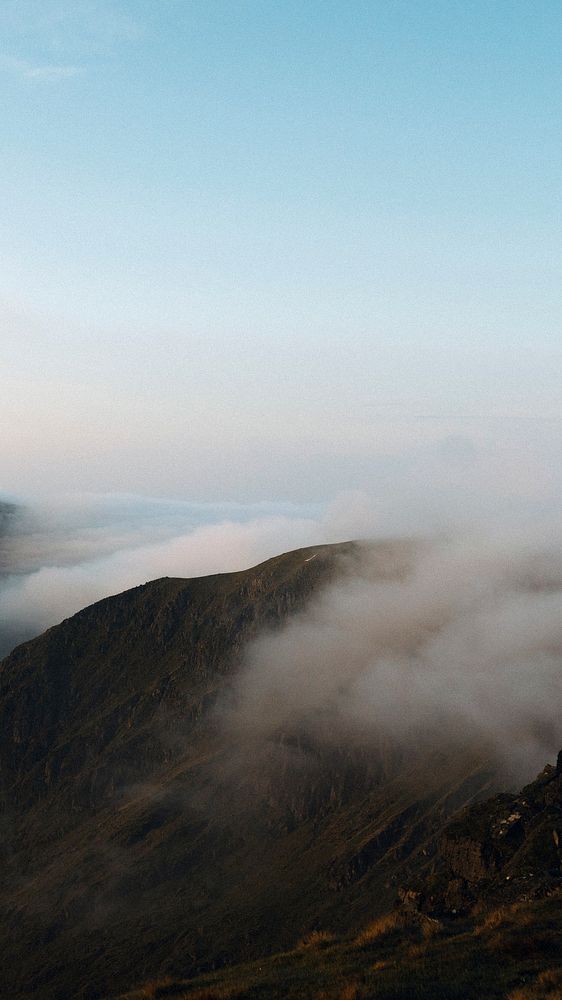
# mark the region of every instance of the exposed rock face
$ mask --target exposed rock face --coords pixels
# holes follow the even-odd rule
[[[558,754],[557,767],[547,765],[535,781],[527,786],[516,796],[502,794],[473,806],[462,812],[445,828],[439,844],[435,874],[418,891],[421,906],[428,910],[455,912],[469,908],[479,901],[526,899],[553,891],[562,886],[562,770],[560,766],[562,754]]]
[[[472,883],[476,882],[485,877],[496,868],[496,859],[494,855],[493,847],[489,844],[473,840],[470,836],[456,838],[444,837],[441,846],[441,853],[452,874],[456,877]]]

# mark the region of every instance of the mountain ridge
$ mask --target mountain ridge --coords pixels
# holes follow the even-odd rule
[[[0,948],[12,1000],[98,998],[155,974],[196,972],[285,948],[320,924],[340,933],[361,926],[367,918],[391,906],[398,888],[431,865],[436,840],[455,811],[495,789],[499,776],[486,748],[459,744],[452,753],[430,743],[403,745],[384,734],[353,746],[337,743],[330,747],[290,732],[279,733],[257,752],[224,728],[221,711],[249,640],[299,614],[327,584],[355,570],[364,556],[364,545],[344,543],[285,553],[247,571],[186,580],[166,577],[96,603],[14,650],[0,665],[0,688],[4,882],[0,895],[4,915]],[[368,544],[370,570],[384,575],[407,572],[410,545],[392,541]]]

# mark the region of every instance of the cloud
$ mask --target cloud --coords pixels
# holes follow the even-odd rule
[[[28,79],[43,81],[54,81],[71,78],[84,73],[84,68],[72,65],[39,65],[17,58],[4,56],[0,58],[0,70],[12,73]]]
[[[225,724],[251,746],[250,756],[275,742],[343,747],[388,741],[401,746],[431,745],[482,745],[496,751],[511,768],[530,775],[560,748],[562,708],[562,531],[551,524],[539,528],[480,530],[405,548],[366,547],[361,565],[327,589],[300,615],[278,632],[264,633],[248,647],[243,671],[224,715]]]
[[[361,561],[320,594],[307,610],[275,634],[265,633],[249,646],[232,701],[223,706],[223,722],[254,755],[258,746],[267,754],[282,735],[350,746],[384,739],[410,745],[420,740],[467,740],[493,747],[519,772],[529,775],[559,748],[562,697],[559,679],[562,662],[562,528],[559,518],[529,510],[525,516],[493,518],[486,526],[442,525],[439,535],[428,530],[428,520],[398,512],[394,520],[376,499],[360,492],[342,493],[329,505],[193,503],[125,496],[50,498],[21,512],[0,552],[4,577],[0,590],[1,652],[97,600],[161,576],[186,577],[241,570],[289,549],[352,538],[388,539],[382,547],[366,542]],[[410,540],[395,542],[397,525]]]
[[[96,600],[162,576],[188,577],[244,569],[282,551],[325,540],[329,528],[316,513],[317,508],[284,504],[195,504],[128,497],[84,498],[46,500],[19,513],[1,551],[4,576],[0,590],[0,656],[16,643],[34,635]]]
[[[85,62],[114,55],[120,46],[137,43],[144,39],[145,23],[118,4],[103,0],[19,0],[0,5],[0,31],[6,47],[25,54],[24,58],[12,55],[0,56],[0,70],[30,80],[41,82],[55,82],[76,77],[86,72]]]
[[[0,27],[3,37],[13,39],[31,46],[38,44],[53,55],[73,53],[73,57],[108,55],[121,43],[135,43],[143,37],[145,29],[143,20],[112,0],[22,0],[12,3],[7,1],[0,6]]]
[[[374,496],[360,491],[349,491],[338,494],[330,504],[260,503],[198,503],[122,495],[83,495],[46,497],[21,506],[0,552],[0,620],[0,655],[17,642],[28,638],[99,599],[162,576],[187,577],[240,570],[287,550],[313,544],[358,539],[423,536],[430,537],[446,532],[456,538],[467,520],[435,509],[435,505],[412,504],[402,490]],[[540,517],[534,507],[528,511],[527,521],[531,526]]]

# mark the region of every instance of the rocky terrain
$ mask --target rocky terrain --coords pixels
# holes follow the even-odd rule
[[[338,935],[319,929],[298,941],[292,949],[255,962],[182,981],[170,977],[153,980],[117,998],[123,1000],[165,997],[172,1000],[222,1000],[237,998],[335,1000],[483,1000],[559,1000],[562,995],[562,968],[560,938],[562,923],[562,859],[560,828],[562,817],[562,751],[555,766],[548,764],[540,775],[517,795],[500,794],[458,812],[434,844],[431,869],[413,885],[400,888],[393,908],[352,934]]]
[[[469,912],[476,905],[500,905],[543,897],[560,889],[562,874],[562,750],[555,766],[548,764],[537,778],[517,795],[503,793],[460,812],[446,827],[438,843],[433,871],[418,892],[411,888],[404,891],[402,896],[404,904],[438,916]]]

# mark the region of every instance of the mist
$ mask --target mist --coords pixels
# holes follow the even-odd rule
[[[242,744],[265,745],[281,735],[304,732],[323,742],[362,743],[389,733],[404,743],[427,734],[477,738],[496,748],[508,764],[529,773],[560,748],[562,623],[562,530],[559,520],[530,509],[523,515],[445,525],[420,517],[388,516],[368,494],[342,494],[329,504],[201,504],[126,496],[52,498],[20,505],[10,518],[2,549],[0,649],[2,653],[96,600],[162,576],[186,577],[244,569],[288,549],[354,538],[363,539],[360,558],[342,567],[338,581],[322,590],[302,613],[276,632],[261,634],[247,649],[243,667],[228,705],[222,705],[222,721]],[[397,537],[407,539],[378,546],[365,540]]]
[[[16,500],[4,516],[0,542],[0,655],[6,654],[16,643],[34,636],[95,601],[164,576],[183,578],[242,570],[289,549],[368,535],[375,529],[385,534],[390,528],[367,495],[358,492],[341,494],[330,503],[201,503],[126,495],[100,495],[88,494]]]
[[[363,745],[386,736],[405,746],[423,740],[448,747],[480,741],[501,759],[506,771],[530,776],[560,749],[562,708],[562,533],[559,525],[546,524],[473,531],[455,536],[387,548],[364,545],[359,563],[342,568],[341,579],[327,588],[299,615],[279,631],[263,634],[247,648],[244,670],[237,681],[233,702],[224,708],[224,722],[239,740],[254,747],[302,733],[325,746]]]
[[[0,655],[6,654],[16,643],[28,639],[97,600],[163,576],[189,577],[243,569],[283,550],[322,540],[323,527],[318,507],[286,504],[201,504],[126,496],[93,496],[54,497],[20,503],[6,521],[1,551],[0,600]]]

